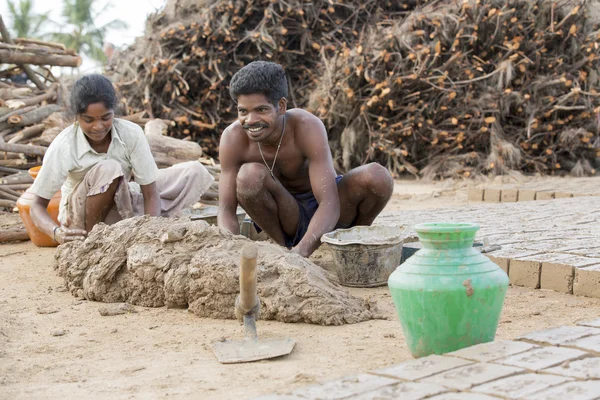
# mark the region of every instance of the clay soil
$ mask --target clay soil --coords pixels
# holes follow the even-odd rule
[[[101,316],[99,310],[107,304],[80,300],[67,293],[63,281],[53,269],[55,249],[38,248],[29,242],[0,245],[0,399],[131,398],[179,398],[244,399],[275,392],[283,392],[301,386],[391,365],[410,358],[387,288],[350,289],[351,294],[376,300],[380,309],[388,319],[334,327],[266,321],[258,321],[259,335],[264,338],[289,337],[298,341],[292,355],[279,359],[247,364],[222,365],[216,361],[210,346],[216,340],[243,338],[243,329],[237,321],[202,319],[184,310],[175,309],[134,307],[135,312],[113,316]],[[496,339],[510,339],[530,331],[597,318],[600,314],[600,300],[561,294],[554,292],[511,287],[508,292]],[[456,183],[424,184],[412,182],[398,182],[389,210],[455,207],[466,204],[466,190]],[[18,222],[16,214],[0,214],[0,229]],[[318,254],[313,259],[318,263],[327,260],[326,255]]]

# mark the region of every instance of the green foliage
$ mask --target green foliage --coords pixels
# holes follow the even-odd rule
[[[49,20],[48,18],[49,12],[41,14],[37,14],[33,12],[34,6],[34,0],[18,0],[18,3],[14,0],[7,0],[8,6],[12,21],[12,33],[15,37],[26,38],[39,38],[41,35],[41,29]]]
[[[68,48],[73,49],[78,53],[84,54],[93,59],[99,61],[107,61],[103,51],[104,39],[107,32],[112,29],[122,29],[127,28],[127,24],[121,20],[115,19],[102,26],[97,27],[95,23],[98,17],[106,12],[111,7],[110,3],[105,4],[98,13],[93,13],[93,7],[97,0],[63,0],[63,10],[62,14],[66,27],[69,32],[57,32],[52,34],[53,40],[65,44]]]

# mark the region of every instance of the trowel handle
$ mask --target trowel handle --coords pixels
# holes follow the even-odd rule
[[[257,257],[257,246],[254,244],[246,244],[242,249],[241,254],[240,273],[240,277],[239,281],[240,285],[240,306],[243,312],[247,313],[255,307],[258,301],[257,290],[257,277],[256,273]]]

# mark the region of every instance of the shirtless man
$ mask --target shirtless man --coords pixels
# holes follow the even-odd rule
[[[223,131],[220,144],[221,175],[219,185],[219,202],[218,225],[238,235],[239,226],[236,216],[236,208],[239,203],[258,227],[266,232],[273,241],[305,257],[309,257],[319,245],[321,236],[337,228],[371,224],[387,203],[393,191],[393,180],[388,170],[378,164],[373,163],[356,168],[341,176],[336,176],[325,127],[320,119],[308,112],[300,109],[287,109],[288,86],[285,73],[281,66],[272,62],[256,61],[239,70],[233,77],[230,84],[230,94],[237,105],[238,119]]]

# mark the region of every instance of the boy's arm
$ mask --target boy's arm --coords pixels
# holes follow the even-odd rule
[[[319,205],[317,210],[310,222],[305,235],[293,250],[303,256],[308,258],[319,246],[322,235],[333,230],[339,219],[340,211],[339,196],[336,181],[336,174],[333,164],[326,131],[322,122],[315,116],[308,114],[298,122],[298,129],[303,130],[296,136],[298,140],[298,146],[308,159],[309,175],[312,191]]]
[[[140,185],[143,197],[144,203],[144,211],[146,215],[155,216],[161,216],[161,204],[160,195],[157,186],[156,182],[145,185]]]

